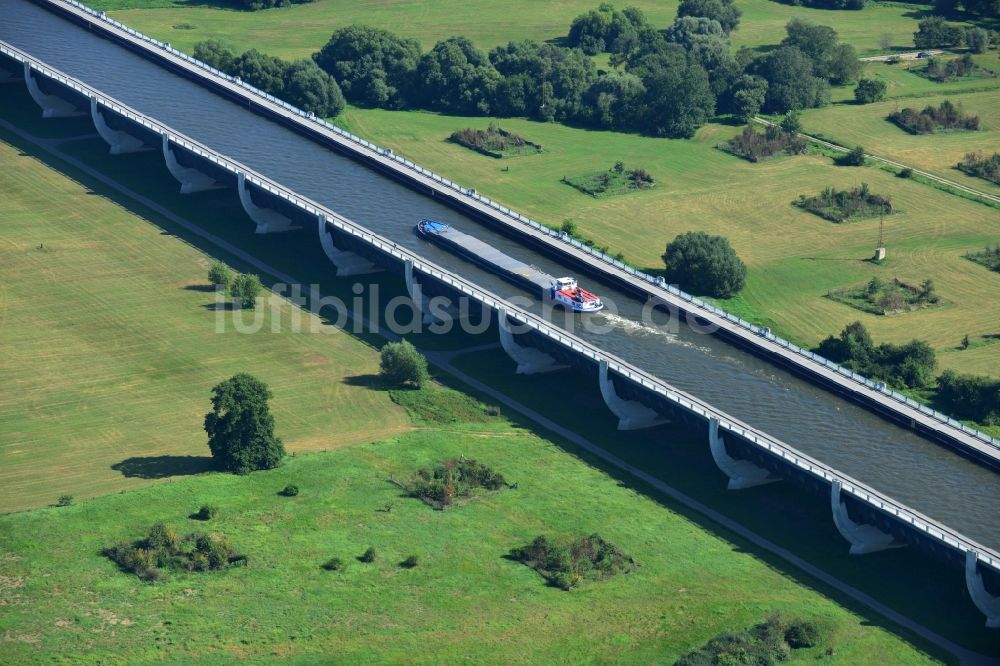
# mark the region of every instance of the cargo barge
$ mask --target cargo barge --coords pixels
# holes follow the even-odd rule
[[[448,250],[529,291],[546,295],[556,302],[576,312],[596,312],[604,307],[602,301],[594,294],[579,287],[573,277],[556,278],[536,268],[511,257],[479,239],[459,231],[447,224],[433,220],[424,219],[417,224],[416,231],[419,236]]]

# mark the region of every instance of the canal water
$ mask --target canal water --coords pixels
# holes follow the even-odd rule
[[[683,324],[673,333],[641,324],[643,303],[627,294],[584,280],[618,311],[592,317],[607,330],[595,333],[577,325],[574,330],[579,336],[935,519],[992,548],[1000,550],[1000,481],[996,474],[712,336],[697,333]],[[456,212],[258,115],[24,0],[0,1],[0,38],[51,65],[360,224],[505,297],[532,295],[414,236],[413,226],[423,216],[445,221],[552,275],[568,275],[568,269]],[[273,242],[283,243],[283,235],[274,235]],[[532,310],[542,311],[536,297]]]

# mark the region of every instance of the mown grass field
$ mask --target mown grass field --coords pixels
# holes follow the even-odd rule
[[[345,377],[377,370],[378,353],[358,340],[340,332],[312,335],[269,332],[273,311],[267,307],[263,332],[243,335],[229,325],[224,333],[216,333],[215,294],[203,289],[210,258],[145,220],[6,143],[0,143],[0,187],[4,200],[0,229],[0,377],[0,509],[8,511],[51,504],[61,494],[89,497],[148,484],[150,480],[205,467],[208,451],[201,420],[209,408],[210,388],[236,372],[249,371],[266,381],[275,393],[273,408],[289,451],[330,449],[383,437],[410,427],[407,416],[383,395],[344,382]],[[287,302],[275,313],[286,322],[291,321]],[[250,224],[244,220],[229,218],[230,225]]]
[[[1000,194],[1000,186],[987,180],[970,176],[954,168],[966,153],[980,151],[990,154],[1000,149],[1000,79],[971,79],[937,84],[910,71],[914,66],[871,64],[866,69],[868,75],[883,79],[889,84],[889,98],[881,102],[858,106],[851,101],[804,112],[802,118],[804,131],[817,134],[846,146],[862,145],[867,152],[895,160],[992,194]],[[937,106],[946,99],[962,107],[963,111],[980,116],[981,126],[978,131],[937,132],[926,135],[912,135],[886,119],[892,111],[908,107],[922,109],[929,105]],[[1000,71],[995,54],[990,54],[988,66]]]
[[[337,451],[296,456],[279,469],[241,477],[215,473],[84,502],[74,507],[0,515],[0,586],[6,606],[0,618],[0,653],[8,663],[32,663],[50,658],[87,662],[221,662],[230,660],[440,663],[458,661],[490,663],[670,662],[720,632],[747,628],[776,610],[815,621],[824,631],[820,646],[796,653],[796,663],[811,663],[831,646],[835,663],[932,663],[933,659],[885,628],[877,619],[860,616],[760,560],[751,550],[703,527],[541,439],[498,418],[491,423],[429,427],[388,440]],[[163,520],[182,533],[203,529],[225,535],[249,560],[249,567],[209,573],[174,573],[153,586],[119,571],[99,551],[116,540],[140,538],[153,522]],[[596,532],[615,543],[641,564],[635,572],[565,592],[547,585],[536,572],[503,556],[541,534],[570,537]],[[441,513],[408,497],[386,480],[461,454],[485,462],[519,487]],[[186,516],[206,502],[218,506],[221,516],[205,524]],[[325,572],[320,565],[334,555],[348,563],[342,572]],[[364,564],[354,559],[371,545],[379,554],[375,564]],[[289,499],[275,494],[289,482],[300,486],[300,495]],[[406,571],[397,564],[411,553],[420,557],[418,567]]]
[[[747,289],[723,306],[762,319],[793,339],[812,344],[860,318],[879,340],[905,341],[920,336],[942,351],[956,347],[964,334],[974,338],[1000,333],[1000,309],[995,307],[1000,277],[962,258],[963,252],[995,242],[1000,232],[1000,211],[870,168],[836,167],[824,156],[785,157],[753,165],[714,148],[736,132],[737,128],[708,124],[691,141],[659,139],[511,119],[501,121],[502,126],[544,146],[543,154],[509,161],[496,160],[467,151],[444,140],[455,128],[486,126],[486,119],[452,117],[420,112],[395,112],[349,108],[340,120],[353,130],[555,227],[572,218],[581,234],[643,266],[659,269],[664,245],[679,233],[696,229],[727,236],[749,267]],[[831,223],[789,205],[801,194],[815,194],[827,186],[846,188],[867,182],[874,192],[890,195],[900,212],[885,219],[890,261],[880,267],[868,262],[878,238],[878,219],[841,224]],[[863,283],[875,276],[917,283],[932,277],[946,305],[938,309],[885,317],[866,314],[824,298],[827,290]],[[643,167],[658,181],[655,189],[597,201],[562,184],[561,177],[579,172],[583,165],[608,168],[620,159],[630,167]],[[941,366],[963,371],[1000,375],[1000,346],[991,352],[942,354]]]
[[[465,35],[484,51],[512,40],[555,40],[565,36],[574,17],[601,4],[596,0],[557,0],[540,4],[533,0],[516,0],[500,3],[486,1],[438,0],[429,3],[418,0],[363,0],[355,3],[342,0],[319,0],[305,5],[255,12],[228,10],[223,2],[192,3],[185,0],[90,0],[91,7],[108,10],[111,16],[186,51],[202,39],[221,39],[241,49],[254,48],[287,58],[308,57],[325,43],[335,29],[355,23],[378,26],[419,41],[427,50],[437,41],[453,35]],[[872,4],[863,11],[833,11],[797,7],[768,0],[737,0],[737,4],[744,12],[740,28],[733,36],[734,45],[754,47],[781,42],[785,25],[792,17],[803,17],[822,24],[834,25],[844,41],[853,44],[862,54],[880,52],[880,38],[887,33],[895,47],[910,47],[918,18],[925,7]],[[652,24],[664,30],[675,18],[678,1],[631,0],[617,3],[620,7],[635,6],[642,9]]]

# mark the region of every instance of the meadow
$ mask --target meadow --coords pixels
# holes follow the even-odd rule
[[[198,40],[220,39],[242,50],[251,47],[289,59],[309,56],[323,45],[335,29],[356,23],[385,28],[420,42],[424,49],[430,49],[437,41],[455,35],[466,36],[485,51],[512,40],[550,41],[565,38],[573,18],[600,5],[599,0],[558,0],[544,3],[544,12],[534,0],[515,0],[499,3],[482,0],[438,0],[429,3],[418,0],[362,0],[354,3],[341,0],[320,0],[307,4],[256,12],[229,9],[224,2],[190,2],[186,0],[91,0],[88,4],[144,32],[188,51]],[[854,45],[862,55],[881,52],[880,41],[887,34],[894,47],[911,47],[918,17],[928,8],[920,5],[872,4],[862,11],[836,11],[797,7],[768,0],[736,0],[743,13],[741,26],[733,35],[734,46],[758,47],[782,41],[785,26],[792,17],[806,18],[822,24],[835,25],[842,40]],[[675,19],[678,0],[627,0],[616,4],[641,8],[653,25],[666,29]]]
[[[872,619],[856,613],[762,561],[742,543],[710,530],[570,455],[561,448],[499,418],[479,424],[426,424],[421,431],[338,451],[295,456],[278,469],[242,477],[213,473],[63,507],[0,516],[0,587],[7,607],[0,619],[1,652],[10,663],[34,663],[42,655],[81,662],[224,661],[238,658],[311,662],[332,656],[349,663],[470,661],[480,663],[615,661],[668,663],[722,631],[748,628],[775,611],[817,622],[823,634],[820,646],[796,653],[796,662],[812,662],[830,648],[842,663],[876,663],[889,655],[899,664],[931,663],[936,660]],[[152,586],[118,570],[99,550],[117,540],[137,538],[159,520],[183,533],[199,529],[225,535],[249,560],[249,566],[220,572],[171,573]],[[535,571],[503,556],[542,533],[558,538],[588,535],[596,531],[638,560],[638,570],[566,592],[548,585]],[[435,511],[387,481],[448,457],[471,457],[498,470],[518,487],[445,511]],[[205,502],[219,507],[219,517],[205,524],[187,517]],[[324,571],[320,565],[335,555],[347,564],[341,572]],[[378,553],[375,563],[363,564],[355,558],[371,546]],[[288,482],[300,486],[294,499],[276,495]],[[420,561],[414,569],[402,569],[398,562],[414,553]]]
[[[272,405],[288,450],[296,452],[337,448],[386,436],[410,428],[406,414],[383,395],[343,381],[347,376],[374,372],[378,365],[377,353],[364,343],[339,331],[310,335],[270,332],[271,317],[290,319],[289,303],[266,309],[264,333],[244,336],[229,325],[223,333],[216,332],[215,294],[205,285],[210,257],[75,180],[50,169],[32,155],[0,142],[0,191],[4,192],[3,223],[0,227],[0,356],[4,357],[0,390],[0,505],[5,512],[50,504],[61,494],[90,497],[145,485],[183,470],[204,470],[209,459],[202,419],[209,408],[210,388],[238,371],[250,371],[268,383],[276,396]],[[243,219],[228,217],[226,224],[253,226]]]
[[[888,85],[888,97],[885,101],[863,105],[854,104],[853,99],[841,101],[819,109],[809,110],[802,114],[803,130],[846,146],[862,145],[867,152],[891,159],[994,195],[1000,194],[1000,185],[965,174],[954,167],[966,153],[980,151],[990,154],[1000,147],[1000,79],[969,79],[938,83],[918,75],[912,71],[923,64],[890,65],[875,63],[866,66],[866,76],[884,80]],[[947,99],[960,106],[964,112],[979,115],[981,125],[979,131],[957,131],[920,135],[909,134],[886,119],[891,112],[907,107],[922,109],[930,104],[936,106]],[[995,54],[978,58],[984,65],[1000,71]]]

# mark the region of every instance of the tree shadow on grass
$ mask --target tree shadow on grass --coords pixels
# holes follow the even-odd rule
[[[113,470],[118,471],[124,476],[130,478],[159,479],[177,476],[194,475],[218,469],[213,459],[209,456],[182,456],[163,455],[159,456],[132,457],[110,466]]]
[[[376,374],[362,374],[345,377],[342,382],[352,387],[353,386],[369,388],[375,390],[386,390],[392,387],[387,386],[381,377]]]
[[[200,292],[212,293],[216,291],[214,285],[208,284],[191,284],[183,287],[184,290]]]

